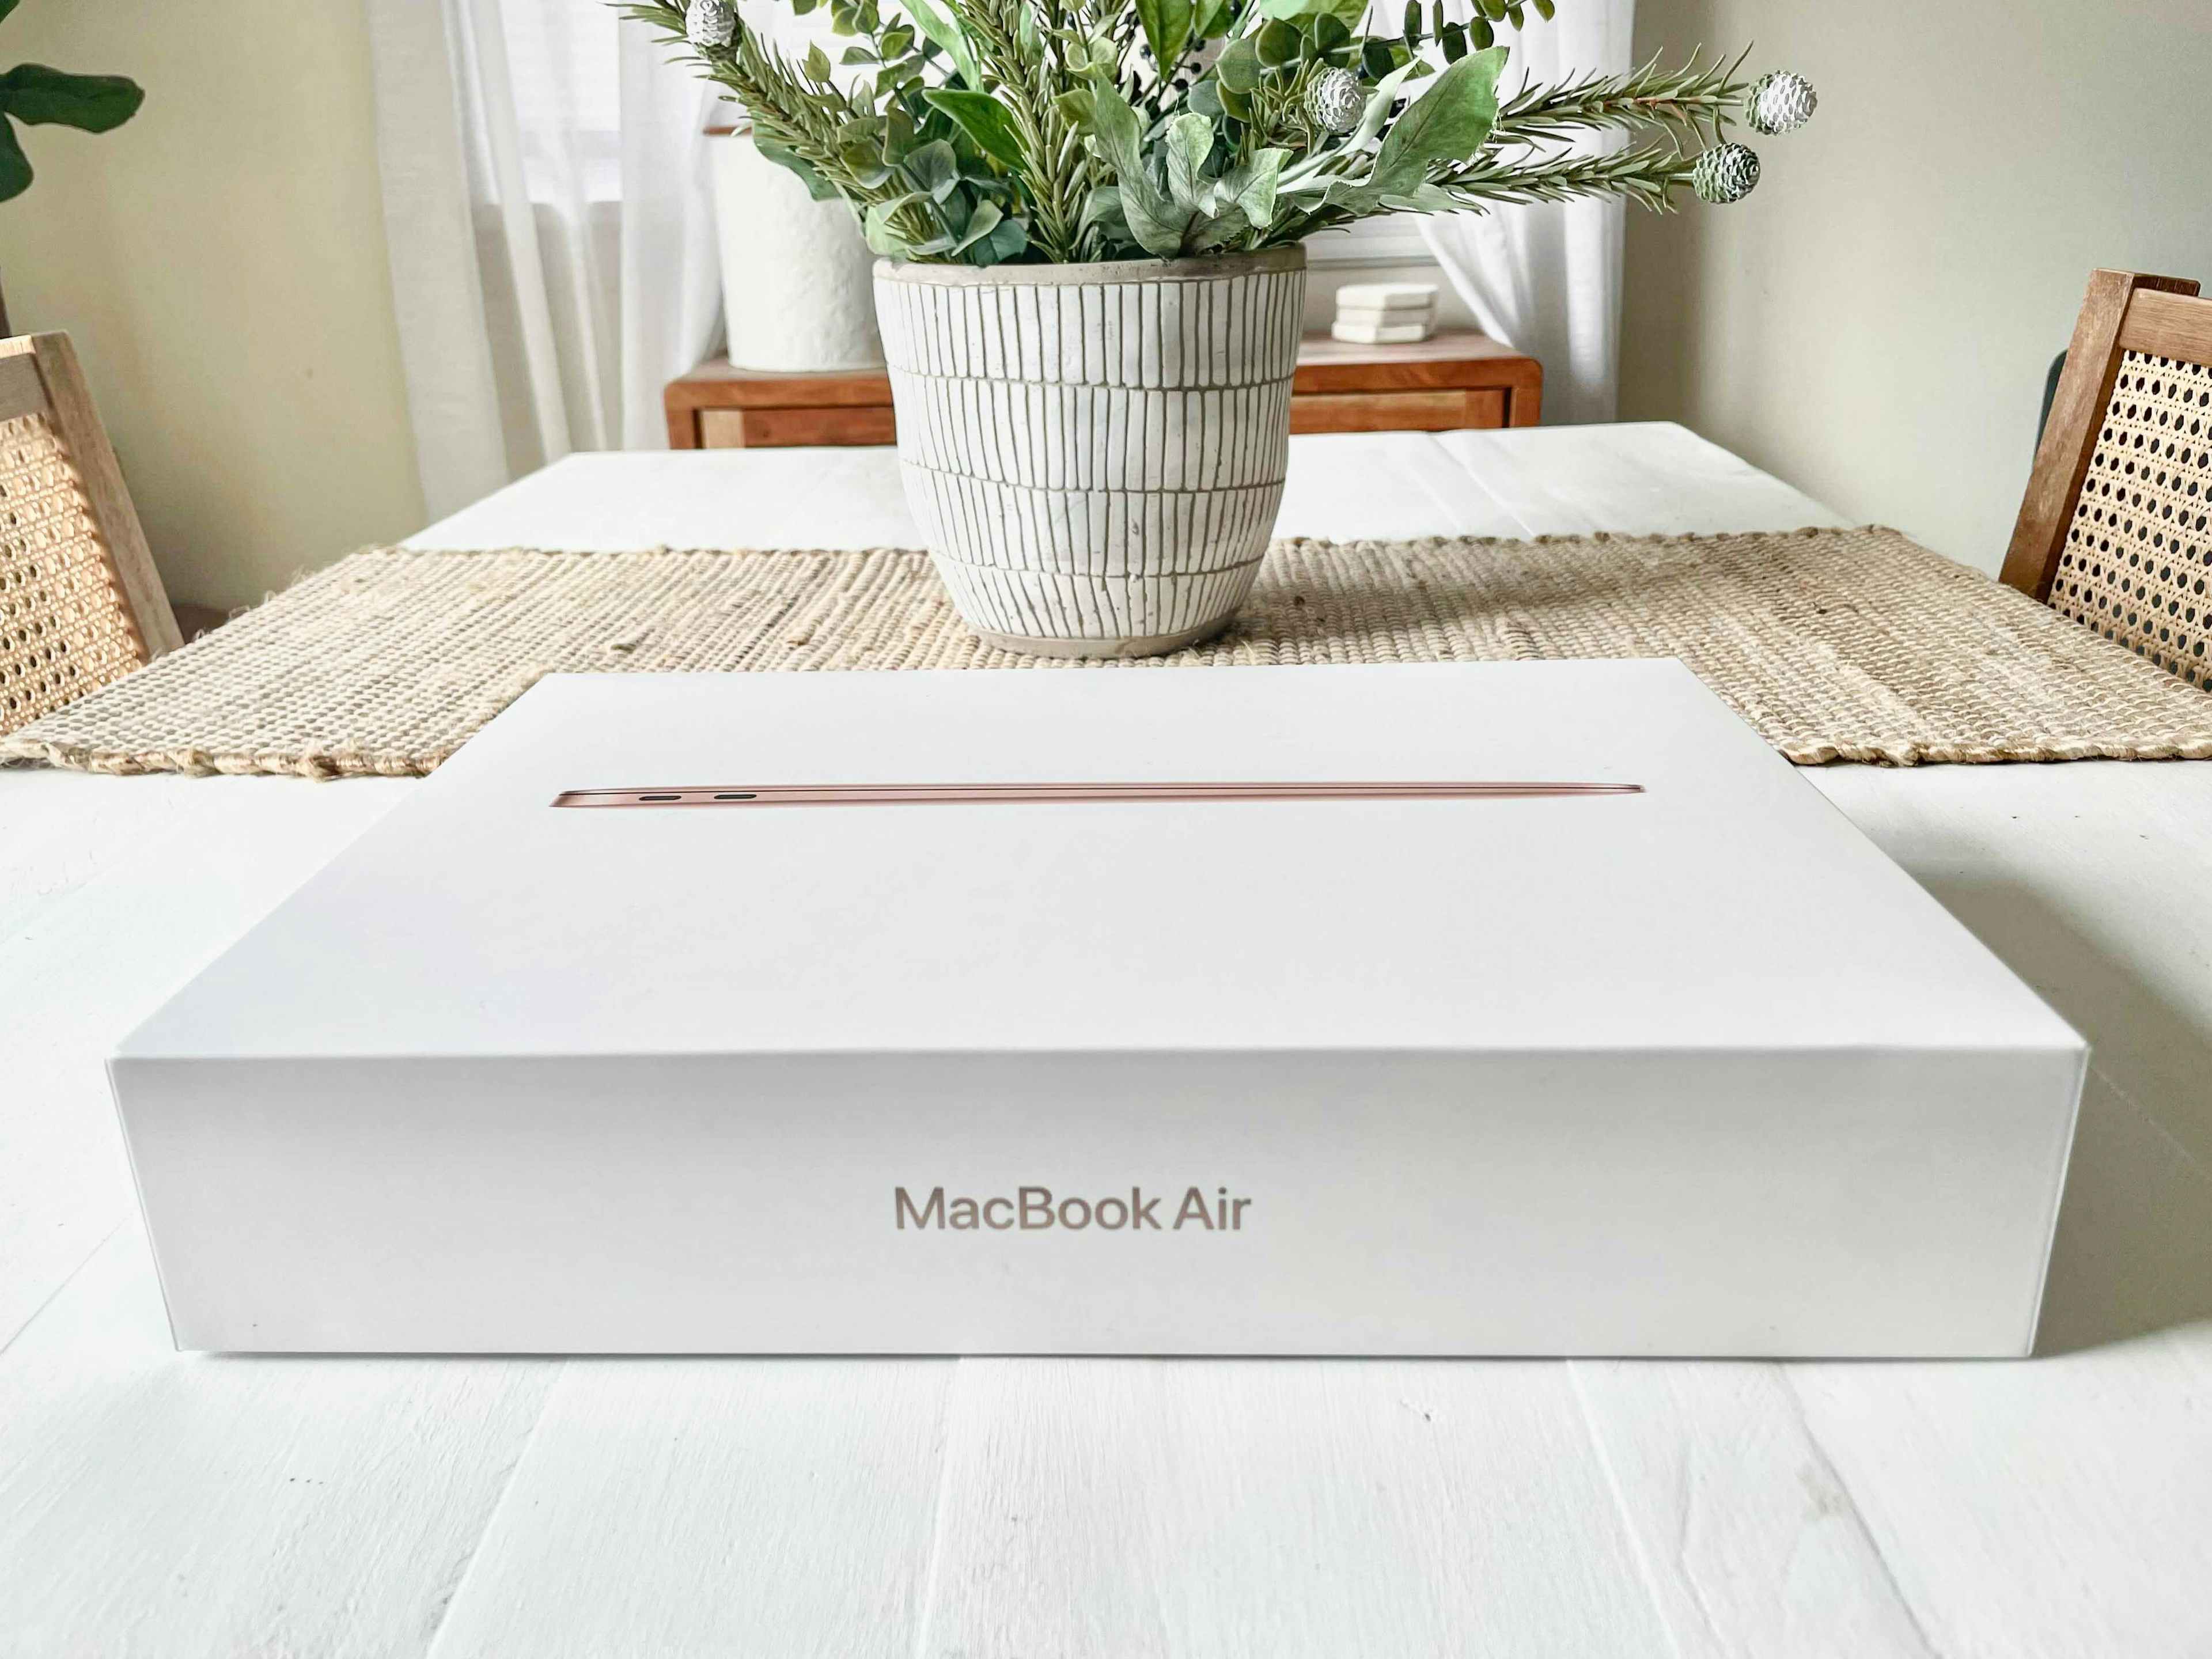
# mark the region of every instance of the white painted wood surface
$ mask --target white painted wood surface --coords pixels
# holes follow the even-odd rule
[[[100,1067],[106,1048],[159,999],[413,786],[399,781],[109,779],[37,771],[0,772],[0,1656],[531,1655],[1518,1654],[2203,1656],[2212,1644],[2212,765],[2087,763],[1806,775],[2097,1045],[2035,1361],[1952,1364],[303,1359],[180,1357],[171,1351]],[[1817,505],[1675,427],[1296,439],[1282,530],[1331,536],[1721,529],[1834,521]],[[574,458],[425,532],[423,545],[911,544],[890,451],[771,451]]]

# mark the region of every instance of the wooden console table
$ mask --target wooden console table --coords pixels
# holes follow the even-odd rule
[[[1543,369],[1538,362],[1472,330],[1456,328],[1413,345],[1347,345],[1322,334],[1306,337],[1293,386],[1291,422],[1293,434],[1486,428],[1534,425],[1540,410]],[[896,436],[889,380],[881,369],[822,374],[743,370],[718,357],[667,385],[665,399],[671,447],[680,449],[890,444]]]

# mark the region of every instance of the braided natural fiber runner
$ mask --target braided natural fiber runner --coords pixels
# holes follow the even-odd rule
[[[2212,698],[2016,592],[1878,528],[1716,536],[1278,544],[1243,617],[1218,641],[1140,666],[1679,656],[1787,757],[1802,763],[2212,757]],[[381,550],[358,553],[151,666],[1,739],[0,755],[103,771],[272,772],[319,775],[427,773],[543,673],[583,671],[1082,667],[985,649],[963,629],[920,552],[431,552]]]

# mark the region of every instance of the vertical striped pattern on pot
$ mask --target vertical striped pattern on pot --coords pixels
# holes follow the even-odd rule
[[[962,618],[994,641],[1072,655],[1137,654],[1187,645],[1224,625],[1249,590],[1279,507],[1286,457],[1290,392],[1301,333],[1304,252],[1294,248],[1224,258],[991,269],[878,264],[877,306],[893,389],[905,490]]]

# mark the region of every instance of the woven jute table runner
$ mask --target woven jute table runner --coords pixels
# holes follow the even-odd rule
[[[1689,537],[1278,543],[1237,623],[1215,642],[1130,667],[1678,656],[1790,761],[1917,763],[2212,757],[2212,698],[2044,606],[1880,527]],[[912,551],[436,552],[380,549],[353,555],[157,663],[1,739],[0,757],[107,772],[278,773],[317,776],[427,774],[541,675],[560,672],[1097,668],[993,651],[964,631],[921,553]]]

